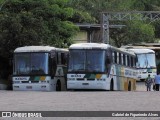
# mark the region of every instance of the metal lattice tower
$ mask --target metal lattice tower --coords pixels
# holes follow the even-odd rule
[[[135,11],[133,12],[102,12],[101,14],[102,18],[101,23],[102,39],[102,42],[105,43],[109,43],[109,27],[110,29],[109,21],[120,21],[135,20],[150,20],[148,21],[152,22],[156,20],[159,20],[160,18],[160,11]],[[118,27],[122,27],[125,25],[114,25]]]

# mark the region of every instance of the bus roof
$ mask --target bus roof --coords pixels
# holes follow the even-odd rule
[[[127,49],[132,51],[136,54],[147,53],[155,53],[153,50],[149,49]]]
[[[132,51],[126,51],[125,49],[117,48],[108,44],[100,43],[75,43],[77,44],[73,44],[68,48],[71,49],[106,49],[111,48],[113,50],[121,52],[128,54],[136,56],[134,55],[136,54]]]
[[[160,50],[160,47],[154,46],[121,46],[121,48],[132,49],[147,49],[156,50]]]
[[[76,43],[78,44],[73,44],[68,48],[71,49],[106,49],[112,46],[110,46],[110,45],[102,43]]]
[[[16,53],[17,52],[48,52],[52,50],[63,51],[67,51],[69,50],[58,48],[57,48],[49,46],[23,46],[25,47],[20,47],[16,48],[14,52]]]

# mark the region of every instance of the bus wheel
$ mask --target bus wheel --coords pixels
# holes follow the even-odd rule
[[[131,91],[131,82],[129,81],[128,87],[128,91]]]
[[[61,91],[61,83],[58,79],[56,86],[56,91]]]
[[[113,79],[111,79],[110,86],[110,91],[114,91],[114,83]]]

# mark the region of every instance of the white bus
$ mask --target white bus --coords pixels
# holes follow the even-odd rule
[[[156,63],[155,52],[153,50],[149,49],[141,49],[131,48],[133,49],[128,49],[126,50],[132,51],[136,54],[137,58],[136,67],[138,71],[137,76],[137,80],[142,81],[144,81],[148,76],[149,73],[152,79],[153,78],[154,78],[157,72]]]
[[[136,57],[134,53],[132,52],[123,51],[117,48],[111,46],[107,44],[93,43],[80,43],[78,44],[72,44],[69,48],[69,61],[68,65],[67,82],[67,88],[68,90],[81,89],[94,89],[105,90],[109,90],[113,91],[114,90],[125,90],[127,91],[136,90],[136,71],[135,67]]]
[[[138,44],[132,44],[134,45],[130,44],[131,45],[122,46],[122,48],[131,49],[150,49],[154,51],[155,53],[156,62],[157,72],[158,74],[160,71],[160,44],[158,43],[140,43]]]
[[[13,80],[13,90],[18,90],[25,91],[29,90],[38,91],[57,91],[66,90],[67,61],[68,50],[53,47],[47,46],[26,46],[24,47],[20,47],[16,49],[15,48],[14,54],[13,73],[12,82]]]

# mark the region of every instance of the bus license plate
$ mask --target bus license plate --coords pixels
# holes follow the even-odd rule
[[[89,83],[82,83],[82,85],[89,85]]]
[[[32,89],[32,86],[26,86],[27,89]]]

